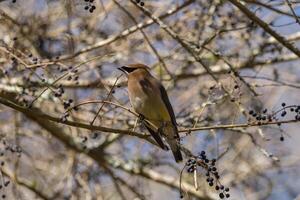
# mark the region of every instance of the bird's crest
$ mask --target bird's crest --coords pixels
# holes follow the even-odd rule
[[[122,68],[117,68],[124,72],[128,74],[138,69],[144,69],[149,72],[150,70],[150,68],[146,65],[139,63],[134,63],[136,64],[131,64],[120,67]]]

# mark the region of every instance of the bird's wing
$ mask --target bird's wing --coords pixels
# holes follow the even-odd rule
[[[157,132],[153,130],[152,129],[147,123],[146,121],[144,124],[147,129],[151,135],[155,140],[160,147],[165,150],[168,150],[168,148],[164,143],[161,137],[158,133],[159,132]]]
[[[171,122],[173,126],[173,134],[174,135],[170,136],[175,138],[166,137],[166,139],[171,149],[176,162],[179,162],[183,160],[182,155],[180,149],[179,141],[179,137],[176,120],[174,112],[170,102],[166,91],[164,87],[160,84],[159,90],[160,88],[161,97],[167,109],[171,119]]]
[[[179,138],[177,127],[176,119],[175,116],[172,106],[170,102],[166,91],[163,85],[160,84],[159,90],[160,88],[161,97],[167,109],[171,119],[171,122],[175,130],[176,134],[175,136],[178,138]]]

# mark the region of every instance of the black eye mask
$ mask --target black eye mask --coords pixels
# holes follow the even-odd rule
[[[120,70],[124,72],[129,74],[130,73],[137,69],[138,68],[134,68],[123,66],[121,68],[117,68]]]

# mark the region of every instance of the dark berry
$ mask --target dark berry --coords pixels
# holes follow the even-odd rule
[[[271,122],[272,122],[272,116],[270,114],[268,117],[268,121]]]
[[[9,185],[10,181],[6,181],[4,184],[5,188],[6,187]]]
[[[265,109],[264,108],[263,113],[267,113],[267,109]]]
[[[284,111],[281,113],[281,117],[284,117],[287,113],[288,112]]]
[[[262,117],[258,116],[257,115],[256,120],[260,121],[262,119],[260,118]]]
[[[92,138],[92,139],[96,139],[97,138],[99,134],[97,132],[93,133]]]

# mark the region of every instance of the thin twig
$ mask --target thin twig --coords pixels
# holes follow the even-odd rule
[[[131,20],[135,23],[138,28],[139,30],[142,34],[147,43],[157,58],[162,65],[166,72],[172,77],[172,74],[168,69],[164,61],[157,50],[151,42],[147,35],[146,34],[143,30],[143,29],[138,26],[138,22],[137,21],[130,12],[123,7],[118,1],[114,0],[113,0],[116,5],[126,13]]]
[[[80,55],[102,47],[112,43],[118,40],[128,36],[140,29],[143,29],[153,24],[155,22],[151,19],[144,22],[138,23],[138,24],[131,27],[127,29],[116,35],[114,35],[110,37],[91,46],[86,47],[78,51],[72,55],[66,56],[59,59],[60,61],[65,60],[71,59]],[[182,4],[169,10],[164,14],[160,15],[159,18],[162,19],[166,18],[176,13],[182,9],[196,1],[194,0],[187,0]]]
[[[299,123],[300,121],[298,120],[284,120],[282,121],[277,121],[267,122],[253,123],[235,124],[221,125],[207,126],[203,127],[191,128],[179,130],[179,132],[187,132],[189,133],[195,131],[207,130],[216,129],[226,129],[243,128],[253,127],[269,125],[280,124],[295,123]]]
[[[121,76],[118,76],[109,92],[105,99],[105,101],[108,101],[110,97],[113,92],[116,85],[119,79],[123,74],[119,75]],[[96,114],[90,124],[93,125],[97,117],[101,111],[105,104],[106,103],[103,103],[98,110]]]
[[[237,7],[238,7],[240,11],[244,13],[247,17],[259,26],[266,32],[270,34],[272,36],[280,43],[295,54],[299,57],[300,57],[300,52],[298,48],[297,48],[286,40],[284,37],[277,33],[272,29],[269,26],[269,25],[258,17],[245,6],[242,4],[237,0],[227,0],[229,1]]]

